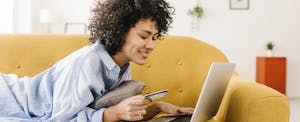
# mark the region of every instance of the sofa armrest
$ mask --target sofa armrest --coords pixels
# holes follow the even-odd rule
[[[276,91],[270,88],[263,85],[257,83],[243,82],[237,86],[238,88],[233,91],[232,92],[226,117],[226,121],[229,122],[288,122],[289,120],[289,103],[287,97]]]
[[[224,97],[218,111],[216,115],[207,122],[289,122],[289,115],[290,111],[288,99],[286,96],[278,92],[271,88],[255,82],[242,79],[238,74],[234,74],[231,79],[229,86],[227,89]]]

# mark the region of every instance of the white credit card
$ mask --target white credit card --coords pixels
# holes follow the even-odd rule
[[[165,90],[162,90],[155,92],[147,94],[145,96],[146,99],[153,100],[161,98],[165,96],[168,91],[168,89],[163,89]]]

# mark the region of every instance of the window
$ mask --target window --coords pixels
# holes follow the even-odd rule
[[[13,33],[13,0],[0,0],[0,33]]]

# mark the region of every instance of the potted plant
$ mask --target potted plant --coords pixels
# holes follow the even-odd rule
[[[203,15],[203,11],[202,7],[198,4],[196,4],[193,8],[188,10],[187,15],[191,16],[192,17],[191,24],[191,30],[192,32],[196,31],[197,32],[199,28],[199,19],[201,19]]]
[[[271,42],[266,43],[267,55],[269,57],[273,56],[273,50],[275,46],[273,42],[269,41]]]
[[[191,16],[196,18],[197,19],[198,19],[202,18],[203,14],[203,10],[201,6],[199,5],[194,6],[192,9],[189,9],[187,14]]]

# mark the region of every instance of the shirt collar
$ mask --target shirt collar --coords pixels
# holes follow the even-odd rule
[[[106,50],[104,46],[104,45],[101,44],[100,41],[96,41],[94,45],[93,45],[96,50],[100,52],[99,55],[100,53],[101,60],[103,60],[103,62],[109,70],[111,70],[116,67],[119,69],[120,69],[120,68],[112,58]],[[129,65],[129,63],[125,65],[124,65],[123,69],[124,67],[126,70]]]

